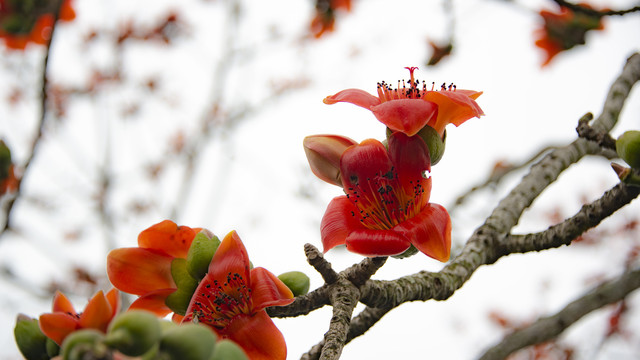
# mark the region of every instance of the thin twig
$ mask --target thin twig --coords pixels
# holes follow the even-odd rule
[[[575,323],[585,315],[608,304],[622,300],[630,293],[640,287],[640,269],[626,272],[616,279],[605,282],[569,304],[552,316],[541,318],[530,325],[515,331],[485,352],[479,360],[493,360],[503,359],[515,351],[531,345],[548,341],[556,337],[569,326]]]
[[[37,130],[31,145],[31,148],[22,168],[22,174],[17,183],[17,188],[13,197],[8,200],[5,209],[5,224],[0,233],[0,236],[12,228],[11,218],[15,203],[21,195],[21,186],[24,180],[27,176],[37,152],[37,149],[42,139],[46,122],[48,115],[47,109],[48,97],[48,78],[49,60],[51,47],[54,38],[57,21],[59,18],[60,9],[62,5],[62,1],[57,1],[52,13],[54,20],[51,26],[49,39],[45,45],[45,52],[43,61],[41,82],[40,115],[37,126]]]

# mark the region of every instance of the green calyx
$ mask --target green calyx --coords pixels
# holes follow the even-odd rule
[[[278,277],[292,292],[294,296],[298,296],[307,294],[309,290],[310,286],[310,281],[309,277],[305,274],[301,272],[297,271],[292,271],[281,274]]]
[[[148,352],[153,346],[159,342],[161,335],[161,329],[159,321],[155,315],[149,312],[140,310],[133,310],[117,315],[110,324],[106,335],[105,342],[108,346],[114,348],[123,354],[129,356],[140,356]]]
[[[186,260],[187,264],[187,269],[192,278],[200,280],[205,276],[212,258],[220,243],[220,240],[210,232],[206,230],[203,230],[198,233],[192,242],[188,252]]]
[[[176,291],[172,293],[166,298],[165,303],[171,310],[180,315],[185,315],[192,296],[198,285],[198,281],[191,276],[187,268],[187,260],[180,258],[174,258],[171,264],[171,273],[177,287]]]
[[[393,255],[392,257],[398,259],[408,258],[409,257],[415,255],[418,251],[418,249],[413,245],[412,244],[409,248],[402,253],[397,255]]]
[[[14,335],[17,346],[26,360],[45,360],[57,354],[58,346],[41,332],[37,319],[32,319],[23,315],[19,315],[14,330]],[[48,344],[52,342],[54,346]],[[48,350],[49,346],[53,349]]]

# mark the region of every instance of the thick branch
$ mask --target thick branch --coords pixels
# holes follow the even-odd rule
[[[330,323],[330,327],[324,337],[324,343],[320,357],[321,360],[330,360],[339,359],[340,356],[347,339],[347,334],[350,327],[350,323],[353,311],[359,300],[359,291],[351,282],[343,278],[336,285],[330,295],[331,303],[333,307],[333,315]]]
[[[481,360],[503,359],[513,352],[524,347],[553,339],[568,327],[590,312],[606,305],[623,299],[631,292],[640,287],[640,268],[625,273],[616,279],[603,283],[580,298],[570,303],[555,315],[543,318],[524,328],[517,330],[506,337],[498,344],[494,346],[481,356]]]

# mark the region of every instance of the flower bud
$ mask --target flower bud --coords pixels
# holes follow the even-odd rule
[[[309,290],[310,286],[310,281],[309,277],[305,274],[301,272],[297,271],[291,271],[279,275],[278,278],[290,289],[294,296],[298,296],[307,294]]]
[[[61,346],[61,354],[62,360],[82,360],[86,358],[99,358],[107,353],[108,349],[102,342],[104,339],[104,334],[98,330],[92,329],[82,329],[69,334],[64,340]]]
[[[37,319],[33,319],[23,315],[18,315],[14,332],[15,341],[24,358],[28,360],[35,360],[48,359],[50,355],[47,350],[47,340],[50,340],[42,332],[39,327]]]
[[[197,360],[208,359],[212,356],[217,338],[213,331],[206,326],[192,323],[186,323],[169,329],[163,334],[160,342],[159,353],[159,357],[167,355],[169,359],[192,360]]]
[[[349,138],[337,135],[313,135],[305,138],[303,142],[305,153],[312,171],[318,178],[328,183],[342,187],[340,172],[340,159],[344,151],[349,147],[358,143]]]
[[[159,321],[156,316],[149,312],[140,310],[133,310],[118,315],[112,321],[109,326],[105,340],[105,344],[120,351],[123,354],[129,356],[141,356],[151,349],[160,340],[161,332]]]
[[[193,240],[188,252],[186,260],[187,260],[187,269],[192,278],[200,281],[206,274],[212,258],[220,243],[220,240],[213,234],[205,230],[203,230],[197,234]]]
[[[172,260],[171,267],[171,272],[173,279],[177,286],[177,290],[169,295],[165,300],[165,304],[176,313],[181,315],[185,315],[187,309],[192,296],[198,285],[198,281],[191,276],[187,269],[187,259],[176,258]]]
[[[616,144],[616,150],[618,154],[627,164],[633,168],[640,169],[640,131],[631,130],[625,132],[617,139]]]
[[[249,360],[247,356],[239,345],[232,341],[227,339],[224,339],[217,342],[214,349],[212,356],[209,360]]]

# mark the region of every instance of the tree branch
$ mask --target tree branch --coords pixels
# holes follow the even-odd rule
[[[612,303],[622,300],[630,293],[640,287],[640,269],[626,272],[616,279],[605,282],[569,304],[556,314],[548,317],[541,318],[529,326],[515,331],[506,337],[499,343],[489,349],[481,356],[479,360],[493,360],[503,359],[515,351],[527,346],[544,342],[554,338],[571,325],[590,312]]]
[[[505,251],[509,253],[522,253],[532,251],[538,251],[570,244],[576,238],[588,229],[592,228],[598,225],[601,221],[632,201],[640,194],[640,187],[630,186],[620,183],[605,193],[602,197],[591,203],[583,206],[575,215],[559,224],[552,226],[545,231],[533,234],[519,235],[511,235],[506,238],[504,242]]]

